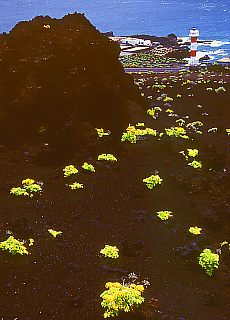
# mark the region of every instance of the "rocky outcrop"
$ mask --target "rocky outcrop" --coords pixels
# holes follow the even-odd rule
[[[21,22],[16,25],[9,34],[0,34],[0,143],[12,143],[16,144],[28,142],[48,142],[57,136],[77,142],[80,130],[89,131],[91,127],[100,127],[109,128],[114,134],[118,134],[127,126],[129,119],[129,111],[127,105],[129,99],[139,99],[131,78],[124,71],[122,66],[118,60],[120,49],[118,45],[103,35],[86,19],[84,15],[75,13],[66,16],[61,19],[39,16],[28,22]]]

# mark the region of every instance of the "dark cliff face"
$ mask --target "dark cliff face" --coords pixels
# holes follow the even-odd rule
[[[135,91],[132,81],[124,72],[118,58],[120,50],[116,43],[112,42],[104,36],[81,14],[74,13],[59,19],[53,19],[49,17],[37,17],[31,21],[18,23],[9,34],[0,35],[0,137],[1,143],[47,141],[60,132],[67,131],[69,135],[77,135],[82,123],[88,123],[93,127],[101,127],[108,128],[116,134],[125,128],[129,118],[127,101]]]

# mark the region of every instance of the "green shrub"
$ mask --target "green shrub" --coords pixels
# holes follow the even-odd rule
[[[200,228],[196,226],[195,227],[191,227],[189,228],[189,232],[195,235],[200,235],[202,231],[202,228]]]
[[[172,127],[167,129],[165,129],[166,135],[168,135],[170,137],[181,138],[185,139],[189,139],[189,138],[186,133],[186,130],[182,127]]]
[[[11,188],[10,193],[16,196],[28,196],[32,198],[35,195],[33,194],[39,193],[42,191],[42,187],[32,179],[29,179],[29,178],[22,181],[22,187],[15,187]]]
[[[195,169],[201,169],[202,167],[202,163],[199,161],[194,160],[190,163],[187,164]]]
[[[211,276],[216,268],[217,270],[219,266],[219,255],[214,253],[212,253],[210,249],[204,249],[203,251],[198,258],[199,263],[208,275]]]
[[[104,313],[104,318],[114,317],[118,316],[120,311],[128,312],[133,311],[135,307],[137,307],[144,302],[144,298],[142,297],[142,293],[144,289],[143,285],[139,285],[133,284],[125,285],[118,282],[108,282],[105,286],[107,290],[103,292],[100,296],[103,300],[101,303],[102,307],[106,309]]]
[[[84,165],[83,163],[82,168],[86,170],[91,172],[95,172],[95,169],[93,165],[91,164],[86,163],[88,162],[84,162]]]
[[[23,240],[22,242],[16,239],[12,236],[11,235],[8,239],[2,242],[0,242],[0,249],[5,251],[9,251],[9,253],[13,255],[17,254],[24,255],[22,254],[26,254],[28,255],[29,253],[24,245],[24,244]]]
[[[172,212],[170,211],[159,211],[158,210],[157,215],[162,221],[165,221],[172,217],[173,217]]]
[[[68,177],[70,176],[78,173],[78,170],[73,166],[75,165],[70,165],[66,166],[63,170],[64,174],[64,177]]]
[[[119,249],[115,246],[105,245],[105,247],[104,248],[100,250],[100,253],[104,255],[106,257],[116,259],[119,257]]]
[[[117,160],[117,159],[114,155],[110,154],[100,154],[102,155],[98,155],[98,160],[103,160],[107,161],[116,162]]]
[[[152,175],[144,179],[143,180],[144,183],[146,184],[147,188],[152,189],[157,185],[162,183],[163,179],[162,180],[158,174],[156,175]]]
[[[84,185],[80,183],[76,182],[75,182],[72,184],[67,185],[73,190],[79,189],[83,189],[84,187]]]

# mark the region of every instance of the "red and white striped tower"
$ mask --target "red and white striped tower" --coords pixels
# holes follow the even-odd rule
[[[189,35],[191,39],[190,55],[189,64],[191,66],[197,66],[199,62],[196,55],[197,53],[197,40],[199,36],[199,30],[194,27],[194,28],[191,29]]]

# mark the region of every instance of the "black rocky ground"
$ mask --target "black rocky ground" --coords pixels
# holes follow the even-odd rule
[[[92,128],[109,126],[113,129],[114,135],[120,133],[127,126],[129,119],[129,100],[137,100],[139,96],[135,90],[132,80],[124,71],[118,60],[120,50],[118,45],[104,36],[81,14],[71,14],[59,19],[53,19],[49,17],[37,17],[31,21],[18,23],[9,34],[0,34],[0,71],[1,75],[0,84],[0,143],[17,145],[21,142],[49,142],[53,149],[69,145],[70,150],[76,142],[85,144],[83,131],[88,137],[92,132]]]
[[[20,23],[9,36],[3,34],[1,48],[2,66],[6,82],[1,84],[1,117],[9,124],[16,123],[16,114],[19,121],[6,137],[21,135],[21,143],[10,149],[3,138],[0,150],[0,196],[1,202],[0,237],[2,241],[12,234],[19,240],[34,239],[34,245],[28,248],[30,256],[13,256],[3,251],[0,255],[0,316],[2,320],[65,320],[103,320],[100,295],[107,281],[120,281],[131,272],[135,272],[142,279],[148,279],[151,284],[144,293],[145,301],[140,313],[121,315],[118,319],[147,320],[230,320],[230,305],[229,250],[225,247],[220,255],[220,266],[210,278],[198,264],[197,257],[205,247],[215,252],[223,241],[230,241],[229,226],[229,198],[230,168],[229,147],[230,139],[225,129],[230,128],[228,75],[219,73],[191,73],[161,76],[137,75],[135,80],[149,107],[161,106],[162,110],[155,120],[146,114],[147,107],[140,108],[135,102],[129,103],[129,108],[132,112],[131,124],[142,122],[160,132],[176,124],[179,119],[184,120],[189,139],[171,139],[164,135],[141,140],[134,144],[119,142],[118,133],[129,118],[128,113],[117,101],[119,93],[135,96],[135,90],[128,94],[130,83],[116,60],[118,56],[117,47],[99,35],[80,14],[65,17],[62,21],[46,18],[37,18],[31,23]],[[74,106],[82,96],[82,92],[89,93],[87,84],[92,78],[84,78],[84,52],[71,38],[76,36],[76,28],[70,38],[66,36],[67,28],[71,32],[73,21],[77,21],[78,30],[89,30],[88,39],[83,31],[81,38],[83,42],[87,40],[87,49],[99,37],[106,47],[114,48],[111,53],[113,63],[110,67],[105,64],[107,55],[101,58],[98,50],[100,66],[105,66],[104,76],[100,74],[101,67],[95,70],[91,52],[86,61],[96,73],[90,86],[96,96],[84,96],[83,103],[90,108],[84,118],[83,104],[78,130],[85,134],[99,125],[117,132],[113,137],[96,138],[94,134],[87,148],[77,142],[67,160],[64,148],[62,162],[55,164],[51,156],[50,165],[42,166],[36,162],[34,156],[41,147],[43,140],[37,138],[35,127],[43,126],[52,136],[70,122],[64,110],[71,110],[76,117]],[[43,183],[43,192],[33,198],[17,198],[10,194],[10,188],[20,185],[24,178],[32,178]],[[201,171],[191,168],[179,152],[187,148],[197,148],[203,165]],[[98,254],[105,244],[116,245],[120,250],[120,257],[112,264]],[[162,185],[152,190],[147,189],[142,180],[157,170],[163,179]],[[70,52],[75,52],[82,62],[75,65],[77,69],[75,76],[68,79],[69,71],[65,74],[66,65],[75,61]],[[79,169],[76,179],[63,177],[63,166],[73,164]],[[118,163],[102,163],[96,159],[98,154],[112,152],[118,159]],[[172,210],[174,218],[165,223],[155,217],[158,210]],[[202,135],[187,127],[188,123],[199,120],[203,122]],[[86,173],[80,166],[86,161],[94,165],[97,173]],[[196,225],[204,229],[201,236],[193,236],[188,231],[189,227]],[[84,184],[84,189],[70,190],[67,184],[76,180]],[[65,34],[66,46],[55,38],[55,28]],[[54,239],[47,231],[51,228],[63,233]],[[57,43],[56,59],[53,55],[54,44],[48,55],[49,42]],[[106,88],[106,97],[103,101],[102,90],[96,79],[100,80]],[[35,137],[28,143],[19,127],[26,129],[27,136]],[[26,55],[19,35],[27,38]],[[39,52],[28,46],[38,40]],[[60,56],[68,48],[69,61]],[[99,113],[95,113],[91,104],[95,99]],[[58,81],[54,84],[46,79],[45,74],[54,81],[56,74]],[[30,34],[30,26],[37,35],[34,39]],[[165,94],[174,99],[164,103]],[[65,84],[67,89],[67,98],[64,103]],[[17,42],[18,51],[5,49],[15,47]],[[42,112],[38,120],[32,115],[40,115],[37,108]],[[50,29],[43,28],[43,24],[50,24]],[[72,93],[80,87],[80,94]],[[117,115],[115,105],[121,111]],[[43,93],[36,94],[40,87]],[[1,129],[5,136],[8,131]],[[113,109],[103,109],[109,105]],[[165,111],[172,108],[171,114]]]

